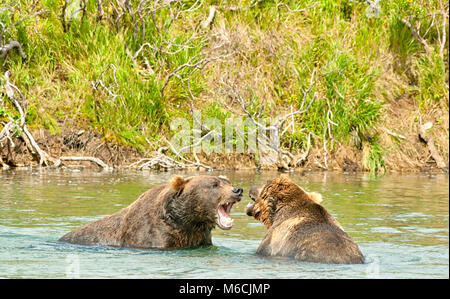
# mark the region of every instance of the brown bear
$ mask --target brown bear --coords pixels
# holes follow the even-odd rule
[[[150,189],[144,193],[135,201],[127,207],[110,216],[106,216],[94,222],[87,224],[72,231],[61,237],[59,241],[85,245],[92,245],[96,244],[123,247],[139,248],[170,249],[207,245],[211,245],[211,231],[216,225],[225,230],[231,229],[233,220],[228,216],[233,204],[241,200],[243,189],[233,187],[230,181],[224,177],[202,175],[186,178],[175,176],[170,183],[157,186]]]
[[[249,194],[254,203],[246,205],[246,214],[264,223],[268,229],[267,233],[257,250],[257,254],[265,256],[277,256],[292,257],[298,260],[311,262],[341,264],[360,264],[364,262],[364,258],[359,248],[336,220],[319,203],[322,197],[316,193],[308,193],[284,176],[270,181],[262,187],[251,187]]]

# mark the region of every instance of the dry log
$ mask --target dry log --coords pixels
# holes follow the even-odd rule
[[[62,163],[62,161],[86,161],[94,163],[106,170],[110,169],[110,167],[101,160],[101,159],[93,157],[72,156],[62,156],[56,161],[54,165],[55,167],[59,167]]]

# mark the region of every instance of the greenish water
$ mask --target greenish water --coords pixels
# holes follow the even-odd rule
[[[115,212],[131,203],[144,191],[158,184],[167,182],[174,173],[129,172],[125,173],[105,173],[68,171],[26,170],[27,171],[0,172],[0,278],[62,278],[69,277],[92,278],[449,278],[449,176],[443,175],[406,174],[375,177],[364,174],[357,175],[326,173],[288,174],[294,181],[308,191],[318,191],[324,196],[323,204],[358,244],[366,257],[366,265],[333,265],[309,263],[277,258],[263,258],[254,254],[266,231],[263,225],[244,214],[245,205],[250,201],[248,194],[249,186],[263,183],[279,174],[275,172],[211,172],[215,175],[224,174],[236,185],[244,188],[245,195],[238,207],[234,206],[230,216],[235,219],[233,228],[229,231],[223,231],[217,228],[213,231],[213,247],[186,250],[164,251],[125,249],[103,246],[84,246],[61,243],[56,241],[65,233],[79,226]],[[186,176],[193,173],[176,173]]]

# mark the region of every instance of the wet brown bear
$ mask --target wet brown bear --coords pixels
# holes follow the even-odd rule
[[[322,199],[318,193],[308,193],[284,176],[282,176],[269,182],[261,188],[251,187],[249,195],[256,202],[248,205],[246,209],[247,215],[252,216],[263,223],[268,228],[268,232],[257,250],[257,254],[268,256],[278,256],[293,257],[298,260],[322,263],[351,264],[358,264],[363,263],[364,258],[358,247],[340,225],[319,203]]]
[[[174,177],[170,183],[154,187],[145,192],[134,202],[127,207],[112,215],[104,217],[94,222],[87,224],[64,235],[60,240],[71,243],[87,245],[97,244],[124,247],[169,249],[205,245],[211,245],[211,230],[217,225],[223,229],[231,229],[233,220],[229,217],[230,210],[234,203],[240,201],[243,192],[242,188],[234,188],[228,179],[221,177],[203,175],[184,179],[178,176]]]

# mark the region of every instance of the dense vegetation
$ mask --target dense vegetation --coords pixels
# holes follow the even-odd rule
[[[187,1],[89,0],[2,0],[0,7],[0,49],[12,41],[18,41],[26,57],[15,48],[0,55],[0,78],[9,70],[10,78],[28,101],[26,122],[30,128],[44,127],[53,134],[61,134],[64,127],[84,127],[101,132],[107,141],[135,147],[145,154],[162,143],[161,136],[171,137],[170,120],[176,117],[184,117],[192,121],[192,110],[202,110],[202,118],[215,117],[222,119],[243,114],[243,109],[257,116],[275,118],[305,106],[307,111],[293,115],[295,122],[285,124],[286,131],[281,140],[283,147],[293,154],[304,152],[311,143],[323,153],[333,153],[341,145],[363,153],[362,167],[375,172],[385,168],[385,152],[402,146],[399,138],[391,145],[381,140],[387,126],[392,135],[407,135],[406,130],[394,133],[396,121],[388,120],[392,103],[407,98],[415,118],[428,116],[444,129],[447,139],[438,150],[448,159],[448,2],[440,0],[424,1],[399,0],[395,1],[310,0],[304,1],[250,0],[235,1],[191,0]],[[17,114],[4,94],[0,107],[0,118]],[[207,20],[212,5],[216,9],[213,20]]]

